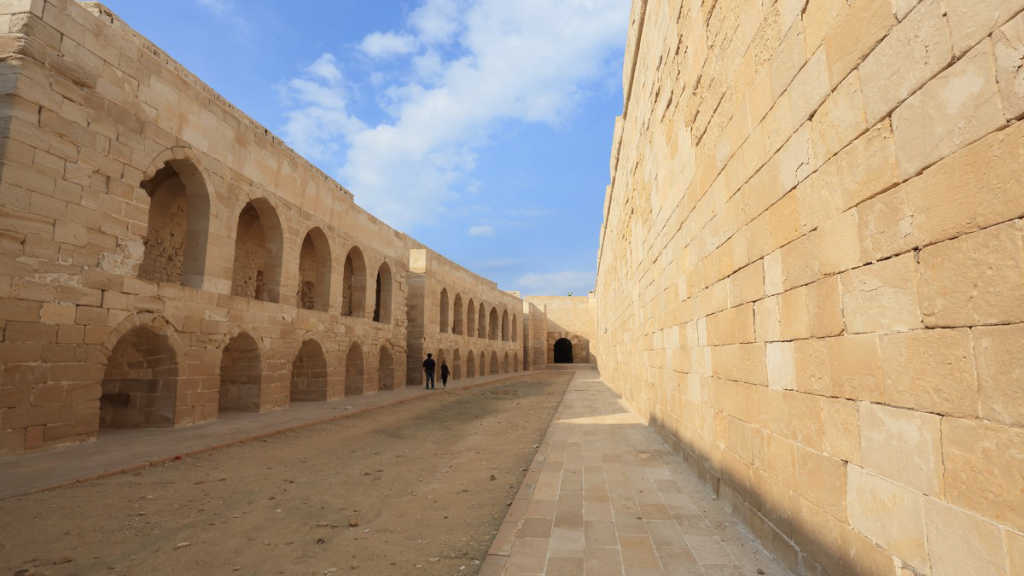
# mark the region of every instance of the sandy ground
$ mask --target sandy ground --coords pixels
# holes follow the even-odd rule
[[[457,392],[440,390],[428,398],[192,457],[142,471],[39,494],[0,501],[0,574],[451,574],[477,574],[480,565],[571,378],[571,374],[528,375],[491,386]]]

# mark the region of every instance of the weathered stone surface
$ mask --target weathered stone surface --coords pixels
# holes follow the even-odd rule
[[[958,576],[968,574],[1006,574],[1006,562],[1001,530],[994,524],[986,521],[976,515],[968,513],[932,498],[926,498],[924,509],[928,548],[932,571],[935,576]]]
[[[923,507],[924,497],[915,491],[868,472],[856,466],[848,465],[847,494],[847,510],[852,527],[880,544],[911,565],[921,570],[926,570],[928,565]]]
[[[980,406],[980,416],[984,419],[1016,426],[1024,426],[1024,325],[982,327],[973,329],[974,348],[977,369]]]
[[[925,330],[882,336],[879,342],[885,374],[883,389],[883,401],[888,404],[947,415],[966,416],[977,416],[978,390],[971,348],[971,337],[968,329],[954,330]]]
[[[942,424],[945,500],[952,504],[963,508],[1021,531],[1024,527],[1024,433],[1019,429],[979,421],[944,417]]]
[[[923,326],[919,309],[917,284],[918,280],[917,266],[913,253],[873,264],[847,272],[842,275],[843,307],[847,329],[854,333],[887,332],[912,330]]]
[[[867,403],[860,403],[860,452],[864,468],[930,495],[942,497],[942,459],[939,416],[930,414]]]

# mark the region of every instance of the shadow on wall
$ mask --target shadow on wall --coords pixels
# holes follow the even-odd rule
[[[549,318],[547,319],[548,329],[546,334],[545,351],[546,363],[551,364],[571,363],[580,364],[594,364],[596,360],[591,350],[590,339],[578,333],[570,331]]]
[[[808,519],[818,522],[818,526],[809,526],[788,514],[783,508],[776,506],[773,497],[782,498],[781,493],[791,487],[762,485],[752,480],[748,483],[734,474],[724,464],[717,470],[710,455],[674,433],[664,420],[652,413],[649,424],[710,488],[717,498],[724,500],[761,543],[778,561],[795,574],[806,574],[820,573],[858,575],[891,573],[891,556],[886,552],[876,555],[862,555],[863,547],[847,540],[854,534],[841,532],[836,522],[830,523],[824,512],[811,512]],[[879,571],[879,563],[870,558],[882,559],[887,572]],[[827,534],[833,536],[832,541],[826,541],[822,536]],[[767,488],[776,491],[776,495],[769,494]],[[865,539],[863,545],[873,546]]]

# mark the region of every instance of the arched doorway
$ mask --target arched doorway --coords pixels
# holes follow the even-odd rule
[[[451,374],[453,380],[457,380],[461,379],[462,375],[461,368],[461,355],[459,350],[457,348],[453,352],[453,360]]]
[[[514,355],[513,362],[513,371],[518,373],[521,369],[518,352],[517,351]]]
[[[353,343],[349,349],[346,359],[345,394],[347,396],[362,395],[364,388],[363,378],[364,374],[364,364],[362,351],[359,343]]]
[[[444,333],[448,333],[449,329],[449,303],[448,294],[446,289],[442,289],[440,296],[439,323],[439,332]]]
[[[394,377],[393,358],[391,353],[386,345],[382,345],[379,352],[378,375],[378,390],[394,390]]]
[[[477,337],[482,339],[487,338],[487,313],[485,305],[481,302],[479,305],[478,316]]]
[[[573,350],[571,341],[565,338],[559,338],[554,344],[554,363],[573,363]]]
[[[176,353],[167,335],[155,331],[145,326],[138,326],[125,333],[117,342],[110,354],[102,383],[102,395],[100,399],[100,428],[170,427],[174,425],[178,371]]]
[[[307,401],[323,401],[327,399],[327,366],[326,359],[321,346],[316,340],[305,340],[302,345],[293,362],[290,389],[290,398],[292,402]]]
[[[476,309],[474,301],[471,297],[467,304],[466,323],[466,335],[470,337],[474,336],[476,332]]]
[[[489,374],[494,375],[500,372],[498,355],[496,351],[492,351],[490,358],[490,369]]]
[[[498,340],[500,328],[499,319],[496,308],[491,308],[490,314],[488,322],[489,326],[488,338],[492,340]]]
[[[502,341],[509,341],[509,316],[507,310],[503,311],[501,321],[501,337]]]
[[[461,294],[457,293],[454,299],[453,308],[453,321],[452,332],[458,335],[462,335],[464,331],[463,324],[463,304]]]
[[[249,334],[243,332],[232,338],[223,351],[220,369],[219,408],[220,412],[233,411],[259,411],[260,406],[261,366],[260,352],[257,343]]]
[[[473,352],[469,351],[466,358],[466,378],[472,378],[476,376],[476,365],[475,356]]]
[[[502,373],[509,373],[511,370],[510,357],[508,352],[506,351],[503,358]]]

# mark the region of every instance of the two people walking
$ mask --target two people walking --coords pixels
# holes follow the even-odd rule
[[[422,363],[426,378],[426,389],[435,389],[435,378],[434,376],[436,364],[435,360],[432,358],[432,354],[428,352],[426,360]],[[447,379],[449,378],[450,372],[445,360],[441,360],[440,375],[442,382],[443,388],[446,388]]]

